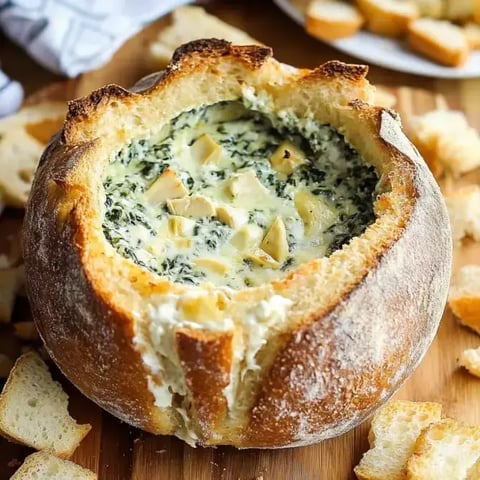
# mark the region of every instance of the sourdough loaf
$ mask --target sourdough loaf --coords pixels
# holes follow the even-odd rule
[[[451,237],[446,209],[437,185],[425,164],[401,130],[399,119],[390,111],[371,106],[374,92],[366,80],[367,67],[330,62],[312,70],[295,69],[276,62],[269,47],[235,46],[220,40],[190,42],[177,50],[167,72],[149,77],[131,91],[110,85],[70,104],[66,125],[45,151],[36,175],[26,215],[24,241],[27,288],[37,326],[51,356],[69,379],[87,396],[124,421],[153,433],[175,435],[194,445],[230,444],[239,447],[281,447],[310,444],[342,433],[354,427],[388,399],[418,364],[435,334],[445,304],[451,267]],[[144,139],[184,112],[201,111],[206,106],[241,99],[252,111],[273,113],[300,122],[313,121],[338,131],[380,178],[373,201],[374,223],[330,253],[309,260],[256,286],[233,289],[205,282],[195,285],[171,281],[119,254],[104,235],[105,171],[116,153],[134,139]],[[170,195],[166,208],[180,215],[194,206],[215,213],[215,205],[184,193],[187,186],[169,174],[163,178]],[[271,155],[286,173],[305,161],[290,144]],[[258,178],[234,175],[225,179],[233,196],[241,188],[262,193]],[[203,136],[199,148],[207,165],[214,165],[218,158],[216,143]],[[261,246],[276,256],[285,246],[269,244],[266,234]],[[255,259],[265,261],[262,272],[269,273],[276,265],[264,255]],[[158,201],[168,191],[165,183],[155,194]],[[177,230],[190,224],[174,221]],[[285,232],[278,221],[274,231]]]

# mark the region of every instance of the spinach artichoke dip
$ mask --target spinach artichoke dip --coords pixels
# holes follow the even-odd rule
[[[296,118],[291,112],[265,113],[240,100],[214,104],[182,113],[165,125],[154,138],[133,140],[113,156],[106,170],[104,181],[105,203],[103,230],[107,239],[121,255],[171,281],[192,284],[207,282],[236,289],[259,285],[281,276],[306,261],[328,255],[363,232],[374,220],[373,204],[378,177],[373,167],[367,165],[335,129],[318,123],[312,117]]]

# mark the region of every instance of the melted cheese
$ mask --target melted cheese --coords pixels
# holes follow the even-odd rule
[[[114,156],[106,171],[104,185],[106,194],[105,205],[104,233],[118,252],[138,264],[177,282],[197,284],[205,281],[233,288],[258,285],[280,276],[305,261],[327,255],[364,230],[374,220],[373,199],[377,176],[332,128],[317,123],[310,116],[299,120],[287,111],[274,116],[247,109],[241,102],[224,102],[182,114],[163,127],[155,137],[133,141]]]

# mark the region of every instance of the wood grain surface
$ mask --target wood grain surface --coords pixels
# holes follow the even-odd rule
[[[191,448],[175,438],[152,436],[123,424],[86,399],[54,370],[54,374],[64,385],[71,397],[71,414],[81,422],[90,422],[94,428],[73,456],[74,461],[98,473],[100,480],[340,480],[354,478],[352,470],[367,447],[368,422],[347,434],[311,447],[270,451],[251,450],[239,451],[232,448]],[[420,366],[396,396],[403,399],[439,401],[443,404],[445,414],[475,424],[480,424],[480,380],[458,368],[458,357],[464,349],[479,346],[480,338],[458,324],[447,309],[435,341]],[[59,79],[36,66],[22,53],[4,39],[0,39],[0,57],[7,72],[24,82],[29,92],[43,88],[31,101],[37,101],[43,97],[70,98],[85,94],[95,87],[112,82],[127,86],[154,69],[145,52],[147,43],[166,23],[161,20],[127,43],[108,65],[77,80],[44,89],[50,81]],[[273,46],[278,59],[295,65],[311,67],[331,58],[355,61],[308,37],[301,29],[277,10],[270,2],[248,0],[243,2],[219,1],[207,3],[207,8],[228,21],[243,28],[264,42]],[[458,81],[439,81],[373,68],[370,77],[372,81],[389,85],[398,98],[397,110],[401,113],[407,128],[410,117],[441,106],[446,98],[450,107],[464,110],[473,124],[480,130],[480,80]],[[7,480],[29,450],[0,439],[0,480]],[[0,219],[0,252],[18,241],[12,234],[21,226],[21,212],[7,211]],[[480,263],[480,245],[467,240],[455,251],[455,266],[471,263]],[[0,350],[18,354],[20,346],[12,337],[8,328],[1,328],[0,333]],[[26,300],[20,300],[15,309],[15,320],[24,320],[30,316]],[[480,183],[480,171],[464,177],[451,188],[463,183]]]

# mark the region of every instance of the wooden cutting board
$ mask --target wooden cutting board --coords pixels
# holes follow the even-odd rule
[[[191,448],[175,438],[153,436],[132,428],[110,416],[80,394],[57,374],[71,396],[71,414],[80,421],[92,424],[93,429],[72,457],[74,461],[98,473],[101,480],[337,480],[354,478],[352,470],[368,446],[367,435],[369,426],[367,422],[348,434],[310,447],[272,451],[239,451],[232,448]],[[398,398],[437,401],[444,404],[444,414],[475,424],[480,424],[480,380],[459,369],[457,359],[464,349],[480,346],[480,337],[459,326],[447,309],[435,341],[420,366],[397,395]],[[72,97],[84,94],[96,87],[109,82],[116,82],[127,86],[140,76],[150,72],[152,68],[145,59],[144,51],[146,42],[162,25],[161,21],[148,29],[126,45],[111,63],[102,69],[84,76],[80,80],[49,87],[32,99]],[[426,91],[404,87],[392,90],[398,99],[397,110],[401,113],[407,126],[409,117],[443,105],[444,99]],[[450,91],[449,102],[451,107],[465,110],[471,122],[480,130],[480,82],[470,84],[461,91]],[[0,439],[0,480],[7,480],[18,464],[29,451]],[[455,268],[468,263],[480,263],[480,245],[467,240],[455,253]],[[7,233],[17,229],[22,217],[17,213],[7,212],[0,220],[0,248]],[[464,177],[453,186],[480,181],[480,171]],[[14,313],[17,319],[28,317],[28,309],[21,302]],[[6,341],[5,330],[0,330],[0,349]],[[11,351],[18,350],[19,346],[12,343],[7,346]]]

